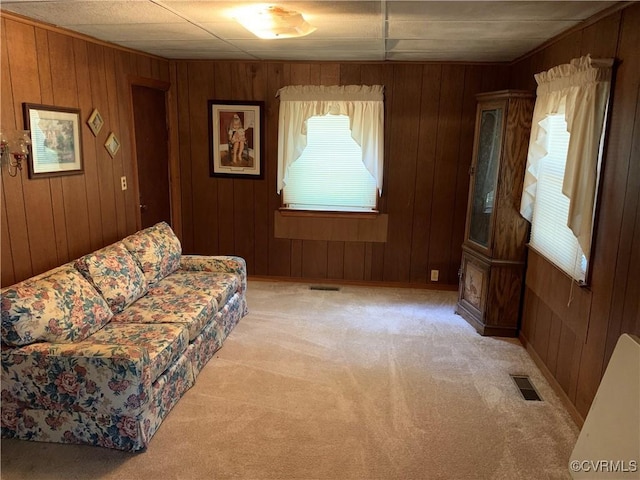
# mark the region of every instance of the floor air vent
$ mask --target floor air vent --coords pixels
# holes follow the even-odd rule
[[[524,399],[530,401],[540,401],[542,400],[532,383],[528,376],[516,375],[511,375],[511,377],[515,383]]]
[[[326,285],[312,285],[308,288],[311,290],[330,291],[339,291],[340,289],[339,287]]]

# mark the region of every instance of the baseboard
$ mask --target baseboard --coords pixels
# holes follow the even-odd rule
[[[419,283],[403,282],[389,282],[375,281],[313,278],[275,276],[248,275],[248,280],[261,281],[267,281],[295,283],[345,285],[354,286],[381,287],[409,288],[429,290],[454,291],[458,290],[458,284]]]
[[[570,415],[579,428],[581,429],[584,423],[584,419],[551,372],[521,331],[519,339],[536,365],[540,370],[554,391],[558,396],[563,404],[567,409]]]

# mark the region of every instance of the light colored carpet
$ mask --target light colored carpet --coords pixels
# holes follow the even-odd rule
[[[579,430],[517,339],[482,338],[460,317],[453,313],[456,293],[424,290],[343,286],[339,292],[311,291],[306,284],[250,281],[248,299],[251,313],[243,319],[161,426],[145,453],[131,454],[94,447],[4,440],[2,444],[2,479],[372,479],[569,479],[567,463]],[[524,402],[508,374],[529,374],[544,402]]]

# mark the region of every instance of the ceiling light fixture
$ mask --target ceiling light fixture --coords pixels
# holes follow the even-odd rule
[[[278,6],[258,6],[257,8],[245,9],[236,16],[236,21],[256,36],[263,39],[276,39],[301,37],[309,34],[317,29],[309,24],[304,18],[301,13],[283,8]]]

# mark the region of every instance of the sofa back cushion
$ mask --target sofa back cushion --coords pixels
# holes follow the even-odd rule
[[[81,257],[75,262],[75,266],[105,299],[113,313],[117,314],[146,293],[147,289],[147,282],[143,272],[122,242],[118,242],[104,248]]]
[[[70,343],[83,340],[109,322],[113,315],[107,303],[92,286],[71,264],[52,270],[50,274],[44,274],[1,290],[1,329],[2,341],[6,344],[14,346],[26,345],[38,341],[44,341],[60,343]]]
[[[126,247],[139,264],[143,272],[149,286],[155,284],[166,276],[179,268],[181,255],[181,245],[179,240],[169,225],[165,222],[161,222],[151,227],[147,228],[127,237],[122,241]]]

